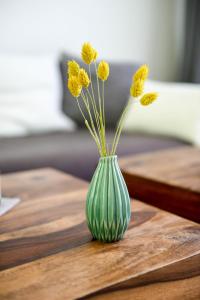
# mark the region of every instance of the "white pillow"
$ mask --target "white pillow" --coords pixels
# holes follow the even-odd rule
[[[129,131],[140,131],[165,135],[179,138],[197,145],[200,145],[200,85],[184,83],[168,83],[150,80],[146,82],[145,92],[150,91],[155,91],[159,93],[158,99],[152,104],[148,106],[143,106],[138,103],[133,102],[127,114],[124,126],[124,130]]]
[[[9,137],[18,136],[22,136],[27,134],[27,132],[23,125],[19,124],[17,124],[11,120],[8,120],[8,118],[5,118],[1,117],[0,124],[0,136],[3,137]]]
[[[73,130],[75,126],[72,120],[66,116],[61,111],[61,105],[60,101],[61,97],[61,85],[59,81],[59,72],[57,60],[55,56],[46,56],[42,55],[38,56],[10,55],[0,55],[0,136],[23,135],[33,133],[60,130]]]

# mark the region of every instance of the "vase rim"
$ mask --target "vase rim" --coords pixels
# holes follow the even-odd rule
[[[101,155],[100,160],[113,159],[117,159],[117,155],[109,155],[107,156],[102,156]]]

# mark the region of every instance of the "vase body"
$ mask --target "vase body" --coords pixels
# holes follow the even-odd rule
[[[113,242],[122,239],[123,236],[128,226],[130,219],[131,212],[130,207],[130,199],[128,191],[117,161],[117,156],[109,156],[107,157],[103,157],[99,159],[99,162],[90,184],[87,196],[86,205],[86,215],[88,226],[92,234],[93,238],[105,242]]]

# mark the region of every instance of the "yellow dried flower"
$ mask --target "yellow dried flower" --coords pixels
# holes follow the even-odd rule
[[[138,80],[134,82],[133,81],[133,85],[132,83],[130,90],[130,93],[132,97],[136,97],[140,96],[143,92],[144,88],[144,81],[142,80]]]
[[[94,50],[90,43],[84,43],[82,47],[82,50],[81,55],[84,62],[89,65],[90,64],[91,64],[94,59],[94,54],[95,56]]]
[[[78,97],[79,97],[82,88],[79,82],[78,77],[74,76],[70,76],[68,80],[68,88],[70,92],[73,95],[71,96]]]
[[[107,62],[103,61],[101,61],[98,66],[97,73],[98,77],[103,81],[107,80],[107,79],[109,75],[109,64]]]
[[[68,75],[71,76],[78,76],[78,75],[80,68],[77,62],[73,60],[72,61],[68,61]]]
[[[80,85],[86,88],[89,86],[90,82],[89,76],[88,75],[86,71],[82,68],[81,68],[79,72],[78,78]]]
[[[135,73],[133,76],[132,80],[135,81],[139,80],[143,80],[143,81],[147,79],[149,71],[148,66],[146,65],[142,65]]]
[[[149,105],[150,104],[156,100],[158,96],[158,94],[154,92],[150,93],[148,93],[143,96],[140,100],[140,103],[145,106]]]
[[[94,50],[94,55],[93,59],[95,62],[98,56],[98,53],[96,49],[92,49]]]

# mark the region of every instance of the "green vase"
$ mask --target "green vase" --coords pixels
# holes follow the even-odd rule
[[[122,239],[125,232],[128,226],[130,219],[131,212],[130,209],[130,199],[128,191],[117,161],[117,156],[109,156],[100,158],[97,168],[94,174],[88,190],[86,205],[86,214],[88,226],[92,234],[93,238],[105,242],[113,242]]]

